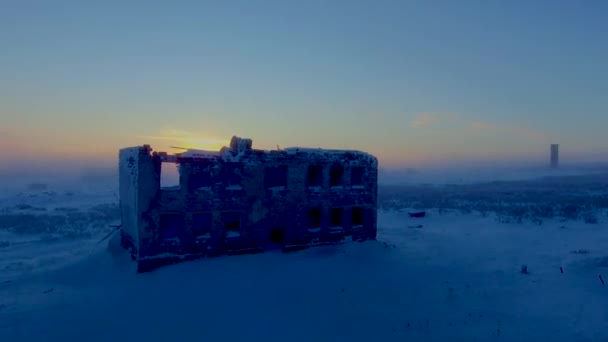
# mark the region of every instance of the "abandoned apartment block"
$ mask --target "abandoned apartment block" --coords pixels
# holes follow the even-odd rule
[[[233,137],[230,146],[218,151],[189,150],[185,152],[171,155],[152,151],[149,145],[120,149],[119,160],[120,205],[122,218],[121,245],[131,251],[132,258],[137,262],[139,273],[181,260],[226,254],[255,253],[271,249],[294,250],[318,244],[338,243],[348,237],[354,240],[376,239],[377,159],[365,152],[301,148],[290,148],[267,151],[252,149],[252,140]],[[177,186],[166,188],[161,187],[161,171],[170,166],[179,169],[179,182]]]

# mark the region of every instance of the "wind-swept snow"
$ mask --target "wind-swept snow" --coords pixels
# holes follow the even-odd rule
[[[526,221],[520,224],[498,223],[494,216],[429,209],[425,218],[409,218],[406,209],[379,212],[378,241],[313,248],[293,253],[270,252],[262,254],[209,258],[168,266],[149,273],[137,274],[126,252],[119,248],[116,241],[97,243],[109,230],[94,231],[86,237],[61,238],[49,241],[35,231],[26,234],[0,229],[0,239],[10,243],[0,248],[0,341],[165,341],[169,340],[234,341],[422,341],[608,341],[608,287],[600,282],[599,276],[608,281],[608,232],[605,217],[601,216],[598,224],[587,224],[581,220],[545,219],[542,225]],[[519,273],[525,263],[530,274]],[[17,211],[10,202],[2,202]],[[63,207],[55,201],[53,207]]]

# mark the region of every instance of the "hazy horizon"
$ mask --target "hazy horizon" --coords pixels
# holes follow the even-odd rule
[[[415,184],[465,184],[484,183],[498,181],[516,181],[540,179],[546,177],[563,177],[598,174],[608,174],[608,163],[583,163],[565,164],[556,169],[551,169],[547,163],[486,163],[470,164],[463,163],[459,164],[427,165],[404,167],[379,166],[379,185]],[[116,191],[118,186],[118,163],[88,163],[83,161],[58,163],[50,161],[29,161],[28,163],[6,167],[0,167],[0,194],[7,195],[11,193],[27,191],[31,184],[45,184],[48,191],[84,191],[88,192],[105,191]],[[176,181],[177,173],[172,172],[162,177],[170,182]]]
[[[608,3],[599,1],[573,2],[536,1],[484,2],[397,1],[309,2],[284,1],[186,2],[141,5],[116,1],[95,4],[76,1],[10,1],[3,4],[0,13],[0,42],[4,48],[0,58],[0,173],[15,172],[29,168],[114,167],[120,147],[150,144],[156,149],[171,152],[170,146],[218,150],[234,135],[252,138],[255,148],[303,146],[364,150],[377,156],[385,169],[548,164],[550,143],[559,143],[563,165],[608,161],[607,109],[608,47],[604,42],[608,24],[604,19]]]

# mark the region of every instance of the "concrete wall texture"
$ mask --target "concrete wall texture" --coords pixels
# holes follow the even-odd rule
[[[377,159],[366,152],[296,148],[272,151],[251,149],[251,140],[233,137],[230,147],[218,152],[195,151],[169,156],[163,153],[152,153],[149,146],[127,148],[120,151],[119,170],[120,195],[122,218],[121,245],[131,250],[132,257],[137,261],[139,273],[170,263],[205,256],[262,252],[269,249],[295,250],[318,244],[338,243],[348,237],[357,240],[375,239],[377,227]],[[177,163],[179,167],[179,186],[166,189],[160,186],[162,165],[166,163]]]

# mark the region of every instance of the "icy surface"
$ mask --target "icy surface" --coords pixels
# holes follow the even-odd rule
[[[4,195],[0,202],[0,218],[17,213],[46,220],[52,217],[88,217],[75,225],[47,226],[44,230],[23,224],[0,229],[0,240],[9,243],[0,248],[0,341],[79,341],[137,341],[200,340],[219,341],[326,341],[608,341],[608,287],[601,284],[599,274],[608,281],[608,227],[606,214],[596,207],[597,224],[587,224],[583,219],[545,218],[541,224],[526,220],[521,223],[500,223],[494,213],[426,208],[427,217],[417,219],[407,216],[406,200],[401,206],[379,212],[378,241],[312,248],[294,253],[269,252],[262,254],[201,259],[165,267],[149,273],[137,274],[128,254],[118,247],[115,238],[98,243],[111,229],[107,227],[113,214],[97,216],[98,208],[116,204],[113,193],[65,192],[54,189],[55,195],[36,193]],[[517,184],[506,185],[524,201],[541,197],[536,186]],[[570,200],[565,191],[588,191],[579,183],[557,189],[561,199]],[[419,188],[419,197],[434,203],[432,196],[443,198],[444,192],[436,193]],[[463,199],[478,198],[480,187],[467,187]],[[588,187],[605,195],[601,180],[596,179]],[[502,200],[501,192],[492,187],[490,193]],[[529,274],[519,273],[523,264],[528,266]],[[64,234],[78,229],[88,234]],[[407,200],[411,195],[406,192],[401,195]]]

